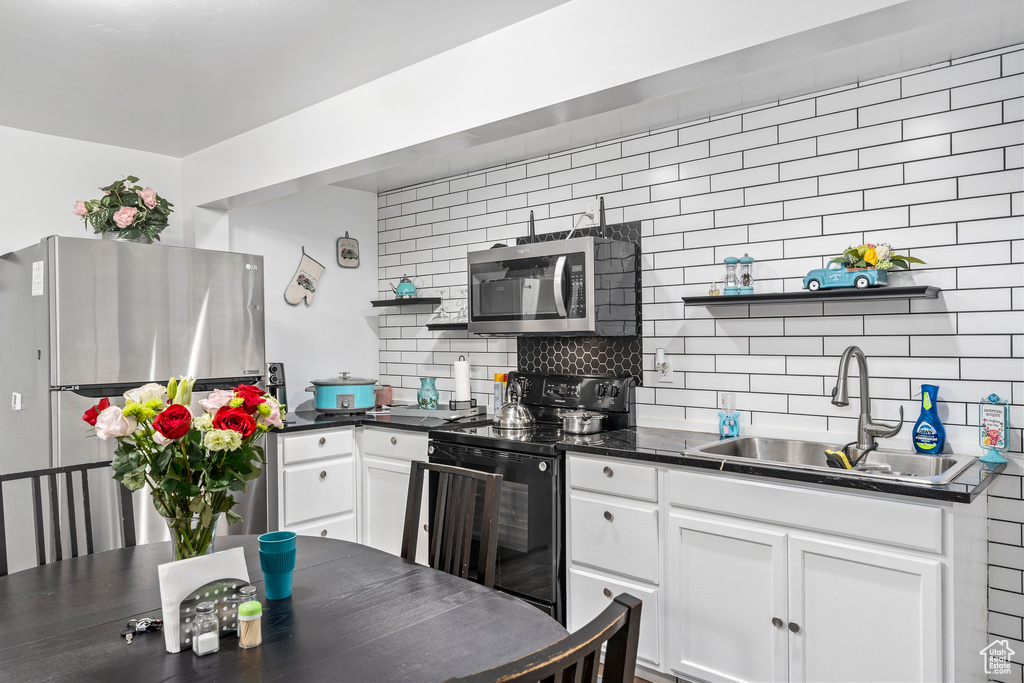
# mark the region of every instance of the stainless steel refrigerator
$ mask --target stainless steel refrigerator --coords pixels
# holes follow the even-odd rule
[[[50,236],[35,245],[0,256],[0,408],[0,472],[6,473],[112,459],[116,441],[96,439],[81,415],[104,396],[123,406],[123,392],[148,382],[166,383],[173,374],[198,377],[193,397],[196,402],[214,389],[263,381],[264,363],[263,256],[106,240]],[[34,564],[31,526],[16,523],[31,514],[28,485],[22,490],[6,488],[4,498],[11,571]],[[94,470],[90,479],[97,551],[119,546],[121,531],[117,522],[116,489],[103,469]],[[241,495],[235,509],[246,521],[230,527],[230,533],[258,533],[267,529],[265,477],[261,476]],[[168,539],[167,528],[156,513],[147,490],[134,493],[138,543]],[[47,538],[49,551],[58,540]],[[217,534],[228,526],[222,519]]]

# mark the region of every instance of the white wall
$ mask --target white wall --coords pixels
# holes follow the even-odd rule
[[[140,151],[30,132],[7,127],[0,127],[0,204],[4,208],[0,231],[0,254],[37,243],[39,239],[52,234],[76,237],[91,237],[95,234],[72,211],[75,201],[98,198],[101,194],[99,188],[128,175],[139,177],[141,185],[150,186],[176,206],[168,225],[161,235],[161,241],[175,246],[182,243],[181,218],[181,163],[179,159]]]
[[[229,250],[264,255],[266,322],[266,359],[285,364],[289,412],[301,407],[313,396],[304,391],[310,380],[336,376],[342,371],[349,371],[356,377],[378,378],[378,348],[377,315],[369,302],[377,296],[376,195],[331,186],[327,186],[227,212],[230,225]],[[325,266],[312,306],[292,306],[284,301],[284,292],[299,265],[303,247],[310,256]],[[345,269],[338,266],[335,241],[346,233],[359,240],[361,254],[359,268]]]

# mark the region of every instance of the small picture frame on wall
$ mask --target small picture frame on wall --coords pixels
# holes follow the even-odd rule
[[[344,237],[337,239],[337,258],[339,266],[343,268],[357,268],[359,265],[359,249],[357,240],[349,236],[349,232],[346,231]]]

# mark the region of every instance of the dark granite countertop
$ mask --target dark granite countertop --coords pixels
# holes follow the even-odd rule
[[[438,417],[394,414],[382,415],[357,414],[351,415],[329,415],[306,411],[298,411],[287,414],[283,429],[278,431],[285,433],[350,426],[369,426],[400,430],[426,432],[433,430],[476,426],[490,423],[490,416],[483,415],[457,422],[448,422]]]
[[[719,439],[718,434],[643,427],[633,428],[596,434],[589,437],[570,437],[558,445],[566,450],[658,463],[810,483],[958,503],[971,503],[997,475],[1005,469],[1006,464],[993,465],[976,460],[951,483],[941,486],[932,486],[846,475],[825,470],[809,470],[789,469],[747,460],[724,459],[708,455],[694,456],[683,453]]]

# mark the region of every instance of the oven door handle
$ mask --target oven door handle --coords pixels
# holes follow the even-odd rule
[[[556,261],[553,283],[554,291],[554,299],[557,311],[560,318],[564,319],[568,317],[566,308],[564,283],[565,275],[565,268],[567,259],[567,255],[561,255]]]

